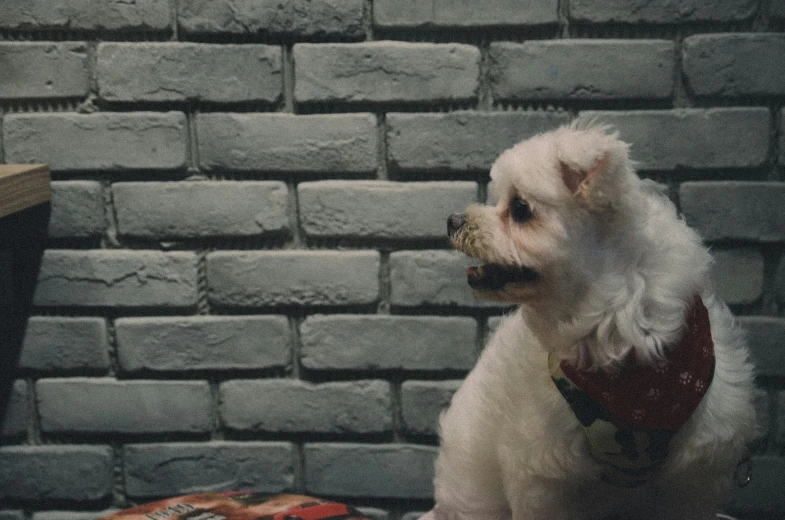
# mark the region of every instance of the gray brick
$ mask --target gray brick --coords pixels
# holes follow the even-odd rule
[[[89,87],[89,77],[87,47],[84,42],[0,42],[0,67],[8,72],[0,77],[0,99],[23,99],[83,97],[87,95]]]
[[[125,250],[47,250],[44,255],[34,299],[35,305],[43,306],[130,307],[161,307],[186,309],[195,308],[197,301],[197,257],[191,252],[130,251]]]
[[[744,316],[739,318],[740,325],[746,330],[754,364],[758,375],[776,377],[783,377],[785,373],[785,319],[772,317],[755,316],[751,317]]]
[[[289,222],[287,214],[287,188],[283,182],[271,181],[200,181],[196,182],[143,182],[117,183],[112,186],[113,198],[119,234],[148,239],[229,236],[287,235],[289,231]]]
[[[445,220],[447,215],[464,210],[467,205],[477,201],[477,184],[473,182],[408,182],[402,183],[383,181],[348,181],[334,180],[298,184],[298,191],[301,225],[306,235],[313,237],[342,237],[400,239],[443,239],[445,235]]]
[[[306,368],[316,370],[469,370],[476,360],[475,338],[476,334],[476,323],[472,318],[462,317],[392,316],[386,315],[316,315],[306,318],[301,327],[301,363]]]
[[[182,31],[188,34],[208,33],[254,34],[266,37],[294,36],[300,38],[320,38],[361,39],[365,36],[363,23],[364,9],[362,0],[298,0],[283,2],[272,0],[263,0],[251,2],[240,0],[211,1],[207,0],[183,0],[179,2],[178,19]]]
[[[401,402],[404,427],[408,433],[419,435],[438,435],[438,421],[440,412],[448,407],[455,392],[459,387],[462,381],[406,381],[402,384],[401,397]]]
[[[49,236],[53,238],[88,238],[100,236],[106,230],[106,219],[104,214],[102,186],[98,181],[55,181],[51,183],[52,191],[52,206],[48,232]]]
[[[554,0],[538,0],[523,3],[509,0],[466,1],[458,2],[447,0],[423,0],[416,2],[408,0],[375,0],[373,7],[374,25],[381,27],[401,27],[414,28],[491,26],[518,25],[525,26],[558,23],[558,2]]]
[[[727,504],[728,509],[734,513],[745,517],[754,518],[751,514],[770,514],[776,517],[785,511],[785,493],[782,493],[782,483],[785,479],[785,459],[772,455],[753,457],[753,476],[749,485],[744,488],[737,488],[732,498]]]
[[[288,305],[361,305],[376,302],[379,297],[379,275],[380,257],[376,251],[320,251],[287,250],[251,252],[231,251],[214,252],[207,255],[208,296],[214,305],[238,307],[262,307]]]
[[[88,114],[66,113],[29,113],[11,114],[4,117],[3,126],[3,141],[5,149],[5,160],[10,163],[48,163],[52,171],[95,170],[173,170],[186,168],[187,136],[185,115],[180,112],[136,112],[132,113],[98,113]]]
[[[115,322],[119,366],[126,372],[134,372],[142,370],[157,371],[230,370],[244,370],[282,368],[291,363],[291,340],[288,320],[283,316],[201,316],[195,317],[120,318]]]
[[[357,381],[316,384],[290,379],[271,379],[267,380],[237,380],[224,383],[220,385],[220,412],[224,426],[233,430],[276,433],[357,434],[384,433],[392,431],[391,389],[390,384],[384,381]]]
[[[42,431],[49,433],[106,433],[129,434],[156,433],[201,433],[210,431],[212,427],[210,388],[205,381],[119,381],[107,378],[68,378],[64,379],[40,379],[36,385],[37,399]]]
[[[15,380],[11,388],[11,392],[6,403],[5,417],[0,417],[0,438],[5,437],[22,437],[27,434],[28,424],[30,413],[28,402],[29,395],[27,385],[24,380]]]
[[[767,159],[769,148],[769,130],[771,119],[769,111],[764,108],[714,108],[710,109],[684,109],[618,112],[590,111],[582,112],[581,116],[596,118],[601,122],[612,125],[619,130],[621,139],[632,144],[631,157],[639,163],[642,170],[670,170],[682,168],[745,168],[762,166]]]
[[[165,0],[136,0],[132,2],[99,2],[86,4],[84,0],[3,0],[3,15],[0,19],[0,28],[13,29],[31,29],[112,30],[127,30],[131,29],[160,31],[171,27],[169,3]]]
[[[569,114],[549,112],[483,112],[459,111],[458,112],[417,114],[395,113],[388,114],[386,120],[388,128],[387,139],[389,161],[391,166],[400,170],[457,171],[487,170],[501,152],[523,140],[541,132],[552,129],[569,122]]]
[[[714,181],[682,183],[679,194],[681,207],[689,225],[694,226],[706,241],[727,239],[769,242],[785,240],[785,184],[764,182]]]
[[[110,497],[114,486],[112,454],[110,448],[105,446],[86,446],[53,445],[49,446],[12,446],[0,447],[0,499],[5,499],[38,502],[45,500],[94,501]]]
[[[728,22],[748,19],[756,13],[758,2],[754,0],[682,0],[675,2],[664,0],[653,1],[649,0],[570,0],[570,19],[576,22],[642,24],[664,24],[706,22]]]
[[[443,44],[378,41],[358,44],[295,44],[293,51],[295,66],[295,100],[300,103],[317,102],[343,102],[354,103],[456,101],[476,100],[479,81],[480,52],[476,47],[459,44]]]
[[[140,43],[103,43],[98,46],[97,59],[97,70],[99,94],[102,99],[113,102],[168,101],[246,102],[255,101],[274,103],[278,101],[282,93],[282,57],[281,48],[277,46],[246,44],[206,44],[175,42]]]
[[[433,467],[437,449],[433,447],[401,444],[389,445],[376,445],[322,443],[318,444],[306,444],[304,449],[305,469],[305,487],[308,493],[350,497],[411,498],[431,499],[433,492],[432,480],[434,472]]]
[[[106,509],[99,511],[88,511],[84,512],[80,511],[60,511],[56,510],[50,511],[44,511],[34,512],[31,516],[31,520],[95,520],[115,513],[119,511],[118,509]]]
[[[77,372],[106,373],[110,366],[108,338],[106,322],[103,318],[83,317],[46,317],[39,316],[29,318],[18,366],[23,369],[41,372]]]
[[[377,137],[375,116],[368,114],[297,115],[278,113],[239,114],[212,113],[197,115],[200,162],[201,166],[207,170],[258,171],[285,172],[289,173],[314,172],[367,173],[376,171],[377,165]]]
[[[714,96],[733,97],[753,95],[785,95],[785,69],[782,65],[785,61],[785,35],[772,33],[751,33],[743,34],[736,33],[732,34],[698,35],[687,37],[683,43],[683,66],[688,88],[697,96]]]
[[[764,260],[762,255],[759,251],[752,249],[731,249],[727,250],[713,249],[712,254],[715,261],[713,272],[713,277],[718,295],[727,303],[731,305],[744,305],[753,303],[759,299],[763,293],[764,271]]]
[[[124,447],[124,477],[126,485],[126,492],[129,497],[149,497],[172,496],[201,492],[252,489],[256,491],[273,493],[292,489],[294,482],[294,448],[291,444],[282,442],[219,442],[201,443],[133,444]]]
[[[459,252],[444,250],[394,251],[390,256],[390,274],[391,292],[390,299],[392,304],[406,307],[424,305],[475,307],[499,306],[499,304],[476,299],[467,284],[465,273],[467,267],[478,263]]]
[[[548,41],[530,41],[523,43],[492,43],[490,47],[491,71],[491,84],[494,100],[608,99],[629,98],[667,98],[672,96],[674,81],[675,48],[673,42],[662,40],[638,40],[632,41],[571,39]]]
[[[0,520],[25,520],[25,516],[24,511],[20,510],[0,510]]]

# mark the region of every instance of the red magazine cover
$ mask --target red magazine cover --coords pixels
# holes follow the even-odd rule
[[[348,505],[301,495],[272,495],[254,492],[237,491],[233,492],[205,493],[188,495],[166,499],[134,507],[105,516],[97,520],[329,520],[370,520],[370,518]]]

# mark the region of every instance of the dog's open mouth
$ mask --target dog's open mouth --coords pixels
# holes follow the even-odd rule
[[[498,264],[482,264],[484,265],[470,267],[466,269],[467,280],[470,287],[475,290],[494,291],[499,290],[509,283],[522,282],[529,282],[537,279],[537,273],[533,270],[524,266],[506,266]]]

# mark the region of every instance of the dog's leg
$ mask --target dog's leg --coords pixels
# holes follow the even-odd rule
[[[465,446],[454,446],[452,450],[443,448],[439,455],[436,465],[435,496],[437,504],[435,520],[510,520],[509,510],[500,479],[500,470],[491,452],[492,443],[484,446],[476,446],[476,450],[464,451]]]

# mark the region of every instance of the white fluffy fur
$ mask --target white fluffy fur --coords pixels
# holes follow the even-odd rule
[[[696,233],[687,227],[655,185],[636,177],[624,143],[603,127],[575,124],[526,140],[500,155],[491,171],[497,205],[468,207],[467,221],[454,241],[457,248],[487,264],[524,265],[539,273],[537,281],[507,285],[500,291],[476,293],[480,297],[520,304],[518,310],[504,319],[441,419],[441,447],[436,466],[436,517],[454,519],[556,519],[639,518],[709,520],[731,488],[733,472],[754,432],[753,377],[747,349],[727,307],[714,296],[709,280],[710,258]],[[716,358],[714,380],[699,407],[671,443],[669,456],[653,479],[643,487],[632,489],[616,488],[600,481],[601,467],[590,458],[586,440],[579,423],[550,378],[546,363],[548,352],[595,370],[616,370],[617,362],[633,350],[638,357],[652,362],[663,355],[663,349],[678,340],[684,326],[685,306],[699,293],[709,311]],[[523,225],[510,220],[508,204],[517,195],[528,202],[535,216]],[[570,188],[565,178],[576,173],[581,183]]]

